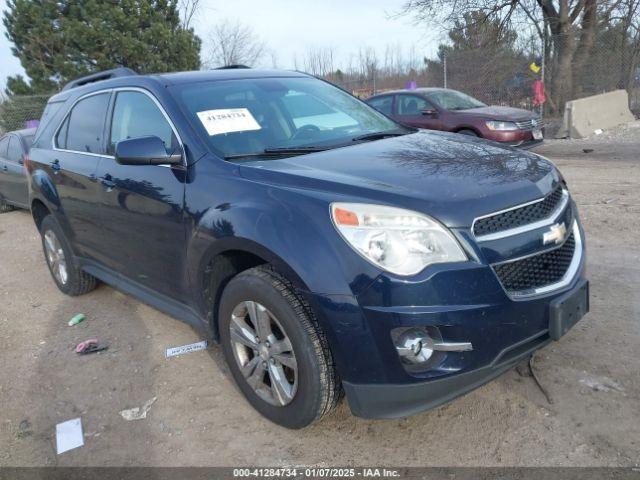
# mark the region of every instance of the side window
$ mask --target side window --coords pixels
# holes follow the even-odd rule
[[[103,139],[104,124],[110,96],[108,92],[87,97],[79,101],[73,108],[58,133],[56,139],[56,143],[59,148],[80,152],[99,154],[104,154]]]
[[[398,98],[398,106],[397,104],[398,115],[403,116],[413,116],[420,115],[423,110],[434,108],[428,101],[423,98],[413,95],[399,95]]]
[[[23,155],[22,147],[18,138],[14,136],[12,136],[9,143],[8,152],[6,158],[10,161],[14,163],[19,163],[19,162]]]
[[[386,115],[391,115],[392,113],[393,96],[385,96],[374,99],[369,102],[370,105],[377,110]]]
[[[169,152],[174,151],[179,144],[168,121],[153,100],[144,93],[131,91],[125,91],[117,93],[110,132],[109,153],[114,154],[117,143],[123,140],[148,136],[155,136],[161,139]]]
[[[9,136],[5,136],[5,137],[0,139],[0,158],[6,158],[7,154],[7,150],[9,141]]]

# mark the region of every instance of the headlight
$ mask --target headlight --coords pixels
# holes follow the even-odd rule
[[[518,126],[514,122],[494,121],[486,121],[486,125],[490,130],[503,131],[514,130],[518,130]]]
[[[458,243],[448,230],[433,219],[423,214],[398,208],[377,205],[350,203],[333,203],[331,207],[332,218],[335,226],[347,243],[370,262],[392,273],[406,276],[416,274],[430,264],[450,262],[465,261],[467,257]]]

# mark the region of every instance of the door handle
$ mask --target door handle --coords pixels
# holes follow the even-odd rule
[[[8,166],[6,165],[3,166],[3,171],[6,171],[4,172],[8,171]]]

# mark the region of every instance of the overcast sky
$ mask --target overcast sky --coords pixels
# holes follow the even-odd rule
[[[407,53],[411,44],[415,44],[419,57],[434,54],[437,37],[424,28],[413,25],[409,18],[392,19],[388,18],[399,10],[405,0],[201,0],[202,6],[194,25],[196,32],[205,42],[202,50],[206,50],[207,34],[212,25],[224,19],[237,20],[251,27],[268,45],[276,53],[279,68],[292,68],[294,56],[302,57],[306,49],[320,47],[334,47],[339,61],[346,63],[350,53],[356,53],[360,47],[372,47],[382,53],[386,44],[400,44]],[[0,26],[2,33],[0,40],[0,88],[4,89],[7,76],[23,72],[19,62],[11,53],[10,44],[5,35],[4,27]],[[5,0],[0,0],[3,10],[6,6]],[[270,66],[270,60],[265,60],[265,66]]]

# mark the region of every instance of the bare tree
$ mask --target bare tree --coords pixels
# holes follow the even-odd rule
[[[335,70],[335,50],[331,47],[326,47],[322,48],[309,48],[305,53],[303,59],[303,67],[304,71],[313,75],[325,77],[331,75]]]
[[[266,44],[253,31],[249,26],[244,25],[239,22],[224,21],[214,26],[208,37],[210,45],[205,64],[209,67],[226,66],[240,64],[252,66],[259,62],[267,52]]]
[[[548,47],[546,51],[551,73],[550,98],[552,109],[561,110],[565,102],[573,97],[574,91],[574,77],[582,68],[592,49],[598,27],[610,21],[611,14],[620,4],[622,0],[470,0],[463,2],[455,0],[406,0],[403,10],[405,14],[412,14],[418,20],[448,27],[463,18],[465,13],[482,12],[487,20],[498,19],[505,27],[518,22],[527,22],[535,27],[542,42],[546,43]]]
[[[200,8],[200,0],[179,0],[178,6],[183,27],[186,29],[192,28],[192,22],[194,18],[198,12]]]

